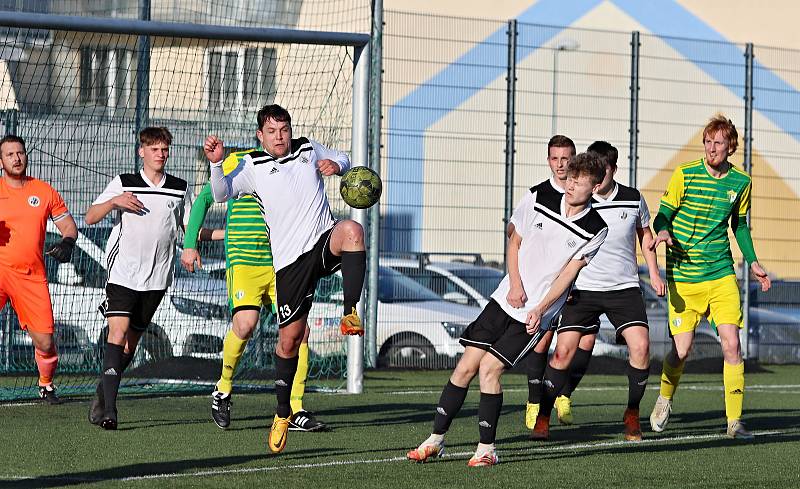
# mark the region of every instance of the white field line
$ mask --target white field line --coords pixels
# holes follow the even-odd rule
[[[793,385],[745,385],[745,392],[767,392],[775,394],[779,393],[788,394],[800,394],[800,383]],[[714,391],[723,391],[723,386],[721,382],[719,385],[680,385],[677,390]],[[441,389],[437,390],[407,390],[391,391],[384,393],[387,395],[409,395],[432,394],[437,394],[441,393]],[[627,386],[618,386],[594,387],[578,387],[577,391],[628,391]],[[503,389],[504,392],[527,392],[527,388],[512,388],[510,389]],[[648,390],[659,390],[659,385],[649,385]],[[787,389],[798,389],[796,390],[785,390]]]
[[[378,459],[358,460],[346,460],[279,466],[216,470],[210,470],[182,473],[166,473],[108,479],[85,477],[42,477],[7,475],[0,475],[0,480],[37,480],[59,482],[101,482],[161,480],[194,477],[220,476],[234,474],[267,473],[280,470],[299,470],[341,466],[398,463],[408,463],[406,457],[401,456]],[[631,448],[652,444],[667,442],[726,438],[721,434],[709,434],[705,435],[693,435],[651,439],[647,438],[639,442],[629,442],[620,440],[594,443],[582,443],[558,446],[527,448],[520,451],[524,453],[547,453],[623,446]],[[464,451],[445,454],[444,458],[465,458],[472,455],[472,451]],[[758,437],[762,436],[783,435],[784,431],[760,431],[752,433]]]

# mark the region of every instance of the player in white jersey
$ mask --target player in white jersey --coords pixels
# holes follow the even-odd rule
[[[586,153],[575,156],[569,163],[565,193],[532,191],[525,196],[514,211],[510,222],[511,230],[507,254],[508,272],[477,319],[467,327],[459,340],[466,348],[442,393],[435,414],[432,435],[406,456],[411,460],[421,462],[431,457],[441,456],[444,448],[444,435],[462,406],[472,379],[479,374],[481,395],[478,410],[479,444],[468,466],[489,466],[498,463],[494,442],[503,398],[500,378],[505,370],[514,366],[533,349],[557,316],[579,271],[589,263],[605,239],[607,228],[601,217],[588,204],[592,192],[597,190],[604,174],[604,165],[596,155]]]
[[[277,410],[271,429],[268,444],[271,451],[276,454],[284,449],[291,414],[290,391],[297,367],[299,346],[308,329],[307,319],[318,280],[341,268],[343,281],[344,311],[340,326],[342,334],[363,335],[363,329],[355,308],[362,292],[366,262],[363,231],[361,225],[351,220],[334,221],[329,207],[322,176],[342,175],[351,166],[347,155],[305,138],[292,139],[291,115],[279,105],[267,105],[260,110],[257,117],[257,137],[262,144],[263,151],[254,151],[244,156],[236,169],[225,175],[221,167],[224,154],[223,142],[215,136],[209,136],[204,143],[204,151],[211,164],[211,185],[215,201],[221,202],[251,193],[259,203],[270,235],[276,278],[279,337],[276,349],[276,381]]]
[[[106,287],[106,299],[100,308],[107,320],[109,328],[101,376],[96,395],[90,406],[89,421],[108,430],[116,430],[118,422],[116,400],[122,374],[131,361],[141,336],[145,331],[173,278],[176,239],[189,214],[193,198],[187,182],[164,172],[173,135],[165,127],[147,127],[139,133],[140,146],[138,152],[143,162],[142,170],[134,174],[122,174],[115,177],[85,213],[86,224],[96,224],[111,212],[115,225],[106,245],[108,280]]]
[[[598,141],[589,146],[587,151],[598,155],[604,163],[606,175],[592,199],[592,206],[609,226],[608,236],[591,263],[580,272],[570,297],[562,311],[557,329],[558,339],[555,352],[544,374],[544,393],[539,414],[531,435],[532,439],[548,439],[550,413],[557,396],[569,397],[582,376],[576,376],[570,364],[578,350],[586,351],[589,358],[600,326],[600,315],[605,314],[616,329],[617,343],[628,345],[629,359],[627,374],[629,387],[628,404],[623,417],[625,439],[631,441],[641,440],[639,405],[645,391],[649,374],[649,342],[646,310],[639,284],[636,244],[638,240],[650,274],[651,286],[660,297],[666,293],[665,283],[660,277],[655,253],[648,248],[654,237],[649,227],[650,214],[646,203],[638,190],[617,183],[614,178],[617,167],[618,151],[606,141]]]

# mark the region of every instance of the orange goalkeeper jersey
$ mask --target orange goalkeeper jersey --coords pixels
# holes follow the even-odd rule
[[[0,266],[10,268],[24,274],[40,276],[46,276],[43,255],[47,221],[50,217],[55,222],[68,216],[68,210],[61,196],[48,183],[26,176],[25,184],[19,189],[8,186],[4,178],[0,178]]]

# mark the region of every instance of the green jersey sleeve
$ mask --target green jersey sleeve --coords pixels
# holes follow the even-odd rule
[[[185,230],[184,249],[196,249],[199,233],[208,211],[210,207],[214,204],[214,200],[210,184],[208,182],[197,196],[192,206],[188,223]]]

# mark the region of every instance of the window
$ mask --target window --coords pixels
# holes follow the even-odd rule
[[[124,108],[129,107],[133,72],[132,65],[132,52],[123,48],[81,47],[80,54],[79,98],[81,104],[117,108]]]
[[[207,78],[208,108],[212,110],[220,110],[258,108],[274,100],[276,67],[277,62],[275,48],[249,48],[216,49],[208,52]]]

